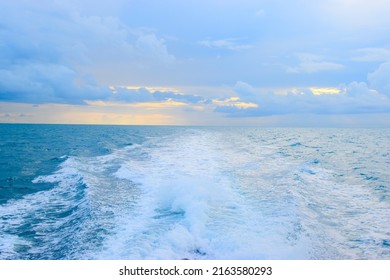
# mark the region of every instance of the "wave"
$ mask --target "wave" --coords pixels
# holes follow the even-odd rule
[[[372,189],[347,181],[337,172],[323,166],[324,159],[310,153],[305,157],[290,155],[287,144],[284,152],[275,141],[275,135],[265,136],[259,133],[242,133],[201,129],[187,129],[181,133],[148,138],[143,144],[134,144],[115,149],[110,154],[90,157],[64,156],[53,174],[36,177],[32,183],[51,184],[51,188],[0,205],[0,259],[309,259],[388,258],[389,233],[383,230],[383,224],[389,222],[385,209],[386,205],[377,201]]]

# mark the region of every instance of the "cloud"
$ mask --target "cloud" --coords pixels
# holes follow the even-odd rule
[[[352,58],[353,61],[366,62],[377,62],[390,61],[390,49],[382,48],[362,48],[364,49],[359,49],[355,51],[356,55]]]
[[[0,100],[7,102],[12,101],[14,106],[19,102],[36,104],[49,103],[74,104],[90,104],[94,102],[127,104],[126,110],[144,109],[157,104],[188,104],[185,108],[205,107],[209,118],[212,110],[223,111],[230,116],[252,116],[314,113],[312,114],[367,113],[388,111],[389,85],[387,81],[389,56],[389,0],[346,0],[312,1],[296,0],[281,4],[277,1],[233,1],[169,1],[165,4],[155,1],[132,1],[116,0],[94,2],[90,0],[80,1],[18,0],[0,2]],[[179,86],[181,91],[157,89],[150,89],[149,85]],[[115,94],[107,85],[137,85],[136,88],[114,87]],[[207,116],[200,114],[192,119],[198,121]],[[222,123],[225,115],[214,114]],[[177,109],[181,118],[184,106]],[[246,81],[227,87],[238,80]],[[375,65],[383,64],[374,71]],[[84,111],[88,106],[81,106]]]
[[[329,94],[338,94],[340,93],[340,89],[332,87],[311,87],[310,90],[312,93],[312,94],[316,95]]]
[[[138,38],[136,42],[136,46],[140,53],[144,54],[148,55],[146,56],[152,55],[152,58],[156,59],[156,58],[169,63],[173,62],[175,59],[174,55],[169,54],[167,48],[163,39],[158,39],[155,34],[141,34]]]
[[[164,91],[155,90],[151,90],[145,87],[132,88],[122,87],[110,87],[113,91],[113,95],[111,96],[110,100],[114,101],[118,101],[130,103],[153,102],[163,102],[168,101],[179,102],[183,102],[193,104],[202,103],[206,101],[205,99],[200,96],[196,95],[189,94],[185,94],[177,92],[162,90]]]
[[[313,73],[327,71],[337,71],[342,69],[345,67],[341,64],[340,64],[333,62],[327,61],[321,56],[313,54],[307,53],[302,53],[297,55],[300,62],[297,66],[287,67],[287,72],[292,73]]]
[[[5,101],[28,103],[59,103],[84,104],[84,100],[105,99],[111,94],[108,88],[99,86],[91,79],[86,75],[82,75],[76,71],[64,65],[52,63],[30,62],[19,65],[11,65],[6,69],[0,69],[0,100]]]
[[[226,103],[216,103],[215,112],[226,113],[230,117],[249,117],[273,115],[298,114],[357,114],[390,112],[390,101],[389,97],[373,89],[369,88],[367,84],[363,82],[353,82],[347,85],[341,85],[338,89],[334,88],[307,88],[290,90],[287,94],[277,94],[273,92],[259,92],[253,87],[243,82],[239,82],[234,87],[235,91],[239,96],[235,101],[245,102],[249,101],[254,106],[241,107]]]
[[[241,51],[250,49],[254,47],[253,45],[240,43],[241,39],[237,38],[226,38],[228,39],[212,40],[202,40],[197,43],[201,45],[209,48],[222,49],[226,49],[232,51]]]
[[[155,101],[154,97],[150,91],[143,87],[142,87],[135,89],[128,89],[125,87],[111,87],[113,91],[113,94],[110,99],[114,101],[120,101],[128,103],[133,103],[148,102]]]
[[[250,101],[254,100],[254,102],[257,98],[257,93],[255,92],[255,88],[249,84],[241,81],[238,81],[233,88],[235,92],[239,94],[239,96],[246,100],[250,100]]]
[[[218,106],[216,107],[221,109],[224,108],[246,109],[258,108],[258,105],[254,103],[250,102],[244,102],[238,97],[232,97],[224,100],[216,99],[215,98],[212,102]]]
[[[121,22],[118,18],[106,16],[90,16],[82,14],[56,2],[45,1],[39,5],[32,1],[23,1],[23,4],[11,2],[0,3],[0,24],[1,28],[0,61],[2,66],[0,70],[0,100],[9,102],[40,103],[56,103],[85,104],[85,100],[97,100],[110,98],[111,92],[107,86],[98,83],[88,70],[101,67],[108,62],[117,62],[151,61],[171,62],[174,58],[168,51],[163,39],[159,39],[155,34],[145,30],[133,30]]]
[[[390,74],[390,62],[386,62],[381,64],[378,69],[368,75],[368,79],[370,83],[370,85],[374,88],[379,92],[390,97],[390,78],[389,80]]]
[[[161,101],[169,99],[176,101],[181,101],[194,104],[199,103],[203,101],[205,101],[201,96],[195,95],[186,94],[171,92],[163,92],[157,91],[153,93],[153,96],[156,100]]]
[[[386,26],[390,23],[388,13],[390,9],[390,4],[388,0],[375,0],[368,2],[365,0],[330,0],[326,1],[320,1],[318,8],[329,17],[327,18],[336,24],[341,28],[352,28],[363,33],[365,28],[375,28]]]

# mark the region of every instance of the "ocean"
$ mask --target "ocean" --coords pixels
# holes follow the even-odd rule
[[[390,129],[208,127],[119,126],[0,124],[0,259],[67,259],[138,259],[218,259],[274,259],[390,259]]]

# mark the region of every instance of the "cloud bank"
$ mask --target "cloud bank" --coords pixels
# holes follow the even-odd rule
[[[389,83],[384,77],[384,72],[389,73],[387,64],[381,66],[378,70],[370,75],[370,79],[374,88],[370,88],[365,82],[352,82],[346,85],[340,85],[339,88],[331,89],[312,88],[296,89],[291,90],[284,94],[272,92],[260,92],[250,85],[243,82],[237,82],[234,88],[236,95],[235,100],[253,105],[249,106],[239,106],[233,102],[228,103],[214,102],[217,105],[214,112],[225,113],[230,117],[251,117],[275,115],[298,114],[358,114],[381,113],[390,113],[390,102],[389,87]],[[388,94],[381,94],[382,90]]]
[[[0,4],[0,23],[1,29],[0,60],[1,64],[0,75],[0,101],[28,103],[54,103],[85,104],[85,100],[103,100],[111,98],[111,91],[107,85],[99,84],[93,76],[84,69],[103,66],[108,61],[112,62],[126,60],[130,63],[147,59],[163,63],[171,63],[175,58],[168,51],[163,39],[157,37],[152,30],[132,29],[122,23],[118,18],[105,16],[93,16],[83,15],[56,2],[44,1],[45,6],[39,6],[35,1],[5,1]]]

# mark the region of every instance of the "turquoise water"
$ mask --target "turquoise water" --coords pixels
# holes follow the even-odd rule
[[[57,125],[21,125],[1,124],[0,132],[0,259],[278,259],[390,259],[390,200],[389,196],[390,168],[390,129],[322,129],[181,127]]]

